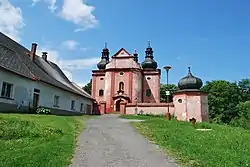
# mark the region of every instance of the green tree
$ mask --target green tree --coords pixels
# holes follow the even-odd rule
[[[170,92],[170,102],[173,102],[173,92],[179,89],[178,88],[175,84],[167,84],[169,85],[165,84],[161,84],[160,87],[160,101],[163,102],[167,102],[167,98],[166,91],[169,90]]]
[[[237,105],[236,109],[238,110],[238,116],[233,119],[231,123],[232,125],[242,127],[246,129],[250,129],[250,101],[244,101],[246,102],[241,102]]]
[[[209,93],[208,98],[209,110],[209,114],[210,118],[213,122],[222,123],[230,123],[232,119],[236,117],[238,114],[236,107],[237,105],[241,100],[241,92],[237,84],[235,83],[231,83],[227,81],[221,80],[217,80],[215,81],[207,82],[205,86],[203,86],[202,90]]]
[[[239,81],[238,84],[239,87],[241,91],[242,95],[242,101],[246,101],[250,100],[250,79],[243,79]]]
[[[84,90],[91,95],[92,87],[92,78],[89,83],[85,85],[82,89]]]

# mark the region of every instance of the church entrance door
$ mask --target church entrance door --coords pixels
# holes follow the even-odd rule
[[[120,112],[120,102],[123,100],[117,100],[116,103],[116,107],[115,105],[116,112]]]

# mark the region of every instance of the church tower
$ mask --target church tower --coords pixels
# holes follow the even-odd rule
[[[146,48],[145,55],[146,53],[145,58],[141,65],[142,69],[143,77],[143,83],[142,81],[143,86],[142,101],[145,103],[160,103],[160,73],[161,73],[160,69],[157,69],[158,66],[154,59],[153,52],[153,50],[150,44],[150,41],[148,41],[148,47]]]

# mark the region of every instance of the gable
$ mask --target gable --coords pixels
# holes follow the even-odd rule
[[[121,48],[117,53],[112,56],[112,58],[125,57],[132,57],[130,53],[123,48]]]

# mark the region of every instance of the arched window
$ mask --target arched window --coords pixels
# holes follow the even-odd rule
[[[119,84],[119,90],[124,90],[124,84],[125,83],[121,82]]]
[[[104,95],[104,91],[102,90],[103,89],[99,90],[99,96],[103,96]]]
[[[151,91],[152,90],[148,89],[146,91],[146,96],[149,96],[147,97],[151,96]]]

